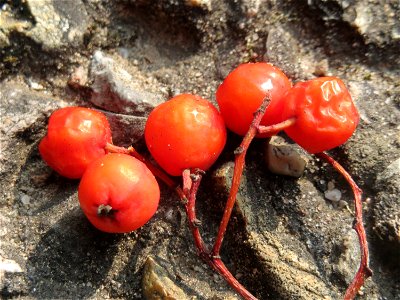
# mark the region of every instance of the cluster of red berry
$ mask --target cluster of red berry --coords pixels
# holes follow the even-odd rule
[[[230,283],[246,299],[255,299],[233,277],[220,260],[219,251],[235,200],[244,163],[244,156],[253,137],[268,137],[284,130],[288,136],[310,153],[319,153],[341,145],[352,135],[359,121],[359,117],[350,95],[342,81],[335,77],[322,77],[293,85],[282,71],[269,63],[248,63],[241,65],[231,72],[217,90],[216,97],[221,113],[208,101],[198,96],[189,94],[178,95],[155,108],[148,117],[144,134],[147,146],[151,154],[163,170],[149,163],[132,148],[125,149],[112,144],[110,125],[103,114],[91,109],[76,107],[63,108],[53,113],[49,120],[48,133],[39,146],[40,153],[49,166],[62,175],[71,178],[82,178],[79,187],[79,200],[82,209],[92,224],[99,229],[108,232],[127,232],[137,229],[148,221],[157,209],[160,193],[154,174],[176,190],[185,205],[193,235],[200,255]],[[236,152],[235,169],[231,192],[213,249],[206,247],[200,235],[195,212],[195,196],[203,172],[210,168],[223,150],[227,138],[226,127],[245,138]],[[183,190],[166,174],[183,177]],[[337,163],[333,160],[333,165],[339,170]],[[358,187],[352,182],[353,191]]]

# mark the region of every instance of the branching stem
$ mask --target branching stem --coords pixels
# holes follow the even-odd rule
[[[323,159],[333,166],[346,180],[352,188],[354,196],[355,214],[355,219],[353,227],[356,232],[358,236],[361,254],[361,259],[359,268],[352,282],[347,289],[344,298],[346,300],[354,299],[356,295],[366,279],[372,275],[372,271],[369,267],[369,259],[368,246],[366,238],[366,233],[363,225],[362,210],[362,199],[361,201],[362,190],[359,188],[350,175],[340,164],[326,153],[322,152],[323,153],[317,153],[316,156]]]
[[[203,257],[207,252],[206,247],[200,233],[198,224],[198,220],[196,216],[196,212],[195,208],[197,192],[202,178],[201,174],[198,175],[197,180],[192,181],[190,170],[183,170],[183,190],[188,192],[188,201],[185,205],[186,212],[188,219],[189,227],[191,231],[197,248],[200,256]]]
[[[118,153],[130,155],[145,163],[146,165],[153,173],[157,177],[170,187],[176,191],[181,201],[185,206],[186,213],[188,218],[189,227],[192,233],[199,256],[218,273],[223,277],[230,286],[246,300],[258,300],[247,289],[238,282],[230,272],[222,261],[219,256],[213,256],[201,237],[199,226],[199,221],[196,216],[195,203],[196,205],[196,196],[204,171],[197,169],[193,173],[189,170],[185,170],[182,175],[183,177],[183,189],[176,185],[175,181],[169,177],[169,175],[139,154],[133,147],[126,148],[113,145],[114,144],[106,144],[106,151],[113,153]]]
[[[268,126],[258,126],[258,133],[261,134],[273,134],[285,129],[295,124],[296,120],[297,119],[293,117],[293,118],[288,119],[280,123]]]
[[[212,253],[213,256],[219,256],[219,254],[228,223],[235,203],[240,184],[240,180],[242,175],[245,163],[245,156],[249,146],[251,142],[256,135],[257,134],[259,125],[268,105],[269,105],[270,101],[270,97],[268,94],[263,100],[261,105],[254,115],[254,118],[250,126],[250,127],[242,141],[242,142],[235,152],[235,162],[231,188],[224,212],[213,248]]]
[[[197,226],[198,221],[195,208],[197,192],[204,172],[199,169],[192,173],[186,170],[183,172],[184,192],[190,186],[188,202],[185,207],[188,218],[188,222],[200,257],[218,273],[226,280],[228,284],[240,294],[245,300],[257,300],[248,290],[237,281],[222,261],[219,256],[213,256],[201,237],[198,225]]]
[[[130,155],[143,162],[156,177],[163,181],[166,185],[175,190],[181,200],[185,204],[187,201],[187,197],[182,189],[169,175],[149,161],[144,157],[140,154],[131,146],[127,148],[116,146],[108,142],[105,148],[107,152],[114,153],[118,153]]]

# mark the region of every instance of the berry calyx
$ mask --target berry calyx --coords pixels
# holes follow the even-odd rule
[[[172,176],[180,176],[185,169],[198,169],[206,170],[214,163],[222,151],[226,141],[226,130],[223,118],[215,107],[208,101],[196,95],[186,94],[181,94],[157,106],[149,115],[145,128],[145,138],[148,149],[154,158],[163,169]]]
[[[80,182],[78,195],[81,208],[91,223],[97,228],[102,231],[112,233],[123,233],[133,231],[144,225],[155,213],[159,204],[160,193],[158,184],[154,176],[144,163],[126,154],[116,154],[112,153],[104,156],[92,162],[84,174]]]
[[[260,125],[266,126],[276,124],[282,121],[281,117],[284,106],[284,102],[280,101],[282,96],[292,87],[291,83],[285,74],[278,68],[268,63],[258,62],[260,63],[249,63],[241,64],[228,75],[218,89],[216,93],[216,99],[222,115],[228,128],[232,131],[240,135],[244,136],[248,130],[253,119],[254,113],[257,111],[268,92],[269,94],[270,102],[262,119]],[[257,137],[266,137],[272,135],[258,134]]]
[[[297,83],[282,99],[285,105],[282,117],[284,119],[296,118],[293,125],[285,129],[286,134],[306,150],[310,153],[316,153],[328,150],[336,147],[344,143],[351,137],[357,126],[359,121],[359,115],[350,94],[342,81],[336,77],[323,77]]]
[[[110,126],[105,116],[101,113],[92,109],[80,107],[68,107],[57,110],[53,113],[49,120],[47,134],[42,140],[39,145],[39,151],[44,161],[59,174],[68,178],[76,179],[81,177],[89,164],[96,159],[106,154],[105,147],[107,143],[111,143],[112,139]]]

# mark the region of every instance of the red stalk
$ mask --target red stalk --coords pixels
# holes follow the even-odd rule
[[[360,248],[361,256],[360,266],[351,283],[347,289],[344,298],[346,300],[350,300],[354,298],[363,284],[366,279],[372,275],[372,271],[369,267],[369,259],[368,246],[366,238],[366,233],[363,225],[362,210],[362,202],[361,198],[362,194],[362,190],[360,189],[347,171],[335,160],[326,153],[325,152],[314,154],[318,157],[322,158],[330,164],[344,177],[351,187],[354,195],[355,214],[355,218],[353,227],[356,232],[358,236]]]
[[[143,162],[149,169],[153,174],[161,180],[168,186],[176,191],[179,197],[183,203],[187,203],[187,198],[185,194],[178,184],[174,180],[169,177],[169,175],[149,161],[144,157],[140,154],[131,146],[127,148],[121,147],[109,143],[105,146],[106,151],[113,153],[118,153],[130,155]]]
[[[287,128],[291,126],[296,122],[296,118],[293,117],[280,123],[268,126],[258,126],[258,133],[261,134],[265,134],[278,133],[278,132]]]
[[[196,196],[202,178],[202,174],[192,174],[195,176],[191,176],[190,170],[183,170],[183,184],[184,182],[183,190],[188,192],[188,201],[185,205],[186,213],[188,217],[189,221],[189,227],[192,233],[197,248],[200,256],[202,257],[208,252],[205,245],[200,233],[199,228],[201,224],[199,220],[197,219],[195,210]],[[193,181],[191,177],[195,178]]]
[[[197,247],[199,256],[227,281],[227,283],[246,300],[258,300],[247,289],[238,282],[226,267],[219,256],[212,255],[205,244],[202,238],[199,230],[200,222],[196,216],[195,205],[197,192],[202,178],[202,171],[199,170],[194,173],[187,172],[183,171],[183,182],[190,186],[189,200],[185,206],[189,221],[189,225]],[[183,190],[186,190],[185,185]]]
[[[175,189],[181,201],[185,206],[186,213],[188,217],[189,227],[192,233],[199,256],[218,273],[223,277],[230,286],[246,300],[257,300],[247,289],[238,282],[226,267],[220,258],[211,254],[204,242],[199,231],[200,221],[197,219],[195,210],[196,196],[202,177],[202,171],[198,169],[195,173],[191,173],[190,170],[185,170],[182,175],[183,177],[183,189],[176,185],[174,181],[162,170],[150,162],[137,152],[132,146],[128,148],[121,147],[111,144],[107,144],[105,148],[109,152],[131,155],[146,164],[146,165],[153,173],[156,176],[171,188]]]
[[[251,142],[257,133],[257,129],[266,110],[266,109],[270,102],[270,97],[268,94],[264,99],[258,110],[254,114],[254,118],[251,124],[249,129],[243,139],[241,144],[235,151],[235,158],[234,171],[232,180],[231,189],[228,198],[215,242],[212,251],[212,255],[218,257],[229,220],[233,209],[240,184],[240,180],[243,172],[245,161],[245,156],[249,146]]]

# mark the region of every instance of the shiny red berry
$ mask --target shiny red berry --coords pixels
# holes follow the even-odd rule
[[[245,135],[249,128],[255,113],[260,106],[268,92],[271,97],[271,101],[261,121],[260,125],[272,125],[281,122],[282,113],[284,106],[284,102],[280,101],[282,96],[291,88],[291,83],[285,74],[279,69],[271,64],[259,62],[261,63],[248,63],[240,65],[230,73],[219,87],[216,93],[216,98],[222,115],[228,128],[239,135]],[[258,135],[258,137],[265,137],[265,135]]]
[[[105,145],[112,142],[111,131],[109,124],[105,116],[101,113],[92,109],[77,107],[66,107],[56,111],[50,116],[48,127],[47,134],[42,140],[39,145],[39,151],[44,161],[52,168],[61,175],[70,178],[80,178],[83,174],[89,164],[96,159],[106,154]]]
[[[113,233],[121,233],[133,231],[144,225],[155,213],[157,209],[159,201],[160,193],[158,184],[155,178],[146,165],[135,158],[125,154],[107,154],[91,163],[84,174],[80,182],[78,194],[81,208],[91,223],[97,228],[102,231]]]
[[[223,150],[226,140],[226,130],[223,118],[215,107],[208,101],[198,96],[189,94],[181,94],[157,106],[149,115],[145,128],[145,138],[147,146],[151,154],[162,168],[171,175],[176,176],[181,175],[185,169],[193,169],[198,168],[206,171],[215,161]]]

